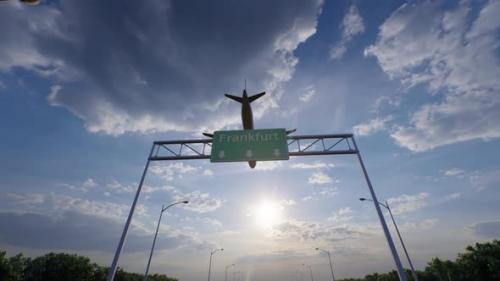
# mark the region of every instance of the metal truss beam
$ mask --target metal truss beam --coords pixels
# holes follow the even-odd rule
[[[330,155],[355,154],[358,152],[354,145],[352,134],[332,134],[328,135],[304,135],[288,136],[287,139],[289,152],[289,156],[307,156]],[[155,141],[153,145],[153,153],[148,160],[155,161],[182,160],[210,159],[210,155],[212,143],[212,139],[197,139],[195,140]]]

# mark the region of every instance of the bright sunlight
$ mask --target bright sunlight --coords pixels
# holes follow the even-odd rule
[[[258,227],[265,228],[269,228],[279,223],[282,219],[283,208],[277,201],[267,199],[263,199],[258,203],[254,206],[252,214]]]

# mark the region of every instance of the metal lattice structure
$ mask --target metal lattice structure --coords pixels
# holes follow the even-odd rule
[[[350,154],[355,154],[358,152],[355,148],[352,134],[334,134],[330,135],[300,135],[287,137],[288,143],[289,156],[308,156],[327,155]],[[210,159],[212,139],[208,139],[185,140],[163,141],[157,141],[153,143],[153,153],[148,160],[155,161],[184,160]]]
[[[211,155],[212,139],[209,138],[205,139],[164,141],[155,141],[152,146],[133,202],[126,222],[108,275],[107,281],[113,281],[118,265],[118,260],[122,250],[132,218],[150,162],[155,161],[193,160],[198,159],[210,159]],[[363,162],[355,140],[352,134],[331,134],[329,135],[304,135],[288,136],[287,140],[289,156],[312,156],[345,155],[356,154],[363,172],[373,202],[378,202],[376,195]],[[407,281],[407,279],[388,228],[378,203],[374,203],[382,228],[384,232],[396,266],[397,268],[400,281]]]

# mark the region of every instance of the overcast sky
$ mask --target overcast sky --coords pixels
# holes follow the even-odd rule
[[[12,255],[20,252],[35,256],[54,250],[82,254],[103,265],[110,264],[153,140],[204,138],[200,132],[241,128],[240,106],[222,94],[240,95],[246,81],[248,93],[268,92],[253,105],[255,128],[297,128],[297,134],[355,133],[379,199],[390,203],[417,269],[422,269],[433,256],[452,259],[470,243],[500,238],[500,10],[500,1],[309,1],[297,0],[263,1],[44,1],[38,6],[26,6],[14,1],[0,2],[0,179],[0,248]],[[246,163],[212,164],[208,161],[160,162],[151,165],[120,263],[126,269],[143,273],[161,205],[186,198],[191,204],[172,208],[164,215],[151,272],[165,273],[185,281],[206,279],[210,248],[223,247],[225,252],[215,254],[213,269],[214,279],[223,279],[225,265],[236,263],[230,272],[241,271],[246,281],[287,280],[304,277],[303,262],[311,265],[317,280],[329,278],[328,259],[313,249],[317,246],[332,252],[335,272],[339,279],[395,269],[372,204],[357,199],[370,195],[354,156],[303,157],[277,162],[259,162],[253,171]]]

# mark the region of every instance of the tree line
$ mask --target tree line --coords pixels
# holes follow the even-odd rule
[[[0,281],[106,281],[108,268],[92,263],[89,258],[73,254],[57,253],[50,253],[33,259],[19,254],[8,258],[5,251],[0,251]],[[423,271],[417,271],[419,281],[500,281],[500,240],[494,240],[490,242],[480,243],[466,247],[465,252],[459,254],[455,261],[445,260],[434,258],[430,261]],[[375,273],[367,275],[363,278],[353,279],[344,279],[338,281],[399,281],[396,270],[386,273]],[[143,279],[143,274],[131,273],[119,269],[116,274],[115,281],[139,281]],[[177,281],[177,279],[161,274],[153,274],[148,279],[152,281]],[[406,271],[409,281],[414,281],[410,271]]]
[[[11,257],[6,257],[6,252],[0,250],[0,281],[106,281],[107,273],[109,268],[91,262],[89,258],[80,255],[61,253],[51,253],[35,258],[25,257],[21,253]],[[114,281],[142,281],[144,277],[143,274],[133,273],[127,272],[120,268],[116,272]],[[149,275],[149,280],[154,281],[179,281],[175,278],[172,278],[162,274]]]
[[[464,252],[459,254],[455,261],[446,260],[442,260],[438,258],[433,258],[427,265],[423,271],[417,271],[418,281],[500,281],[500,240],[493,240],[492,242],[478,243],[472,246],[467,246]],[[338,281],[399,281],[396,270],[390,272],[381,274],[377,273],[370,274],[360,279],[344,279]],[[409,281],[414,281],[410,271],[407,269],[407,276]]]

